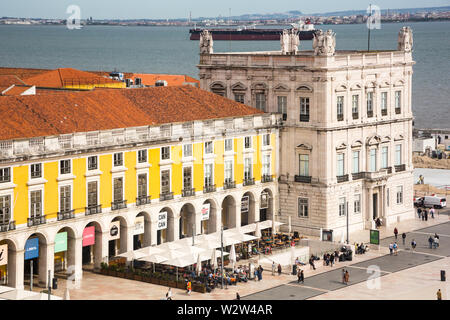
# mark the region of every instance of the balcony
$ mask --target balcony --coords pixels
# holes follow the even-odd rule
[[[174,199],[174,195],[173,192],[169,192],[161,194],[160,195],[160,201],[165,201],[172,200]]]
[[[85,215],[88,216],[96,214],[102,213],[102,206],[100,205],[91,205],[93,206],[86,207],[85,210]]]
[[[236,188],[236,184],[235,181],[227,180],[225,180],[224,185],[224,189],[231,189]]]
[[[40,216],[37,216],[30,218],[27,219],[27,226],[29,227],[41,225],[46,224],[46,216],[44,215]]]
[[[404,164],[400,165],[395,165],[395,172],[401,172],[406,171],[406,165]]]
[[[182,190],[182,197],[190,197],[195,196],[195,188],[186,188]]]
[[[246,178],[248,179],[244,179],[243,184],[243,186],[247,186],[254,185],[255,183],[255,178]]]
[[[273,176],[271,175],[264,174],[263,176],[262,174],[261,181],[262,183],[266,183],[273,182]]]
[[[392,167],[388,167],[383,169],[387,169],[387,174],[392,174]]]
[[[373,116],[373,110],[368,110],[367,112],[367,116],[368,118],[372,118]]]
[[[136,206],[141,206],[146,205],[151,203],[151,196],[141,196],[136,198]]]
[[[349,181],[349,175],[347,174],[348,175],[338,176],[337,177],[337,182],[340,183]]]
[[[205,185],[203,189],[204,194],[205,193],[209,193],[216,192],[216,185]]]
[[[16,228],[15,221],[10,221],[8,222],[1,222],[0,225],[0,232],[5,232],[13,230],[17,229]]]
[[[282,115],[282,121],[286,121],[287,119],[287,114],[285,113],[283,114]]]
[[[381,112],[382,116],[386,116],[388,112],[387,113],[387,109],[382,109]]]
[[[127,200],[123,200],[121,201],[116,201],[111,203],[111,210],[114,211],[127,208]]]
[[[395,108],[395,113],[397,114],[401,114],[401,108]]]
[[[344,115],[342,114],[338,114],[337,117],[338,122],[339,121],[343,121],[344,119]]]
[[[58,212],[57,215],[57,220],[60,221],[67,220],[75,218],[74,210],[65,210],[67,211]]]
[[[309,122],[310,116],[308,115],[302,115],[301,113],[300,118],[300,122]]]
[[[295,182],[306,183],[311,183],[311,176],[307,176],[295,175]]]
[[[352,118],[354,119],[358,119],[359,117],[359,113],[352,113]]]
[[[365,172],[359,172],[357,173],[352,173],[352,180],[357,180],[364,179],[365,177]]]

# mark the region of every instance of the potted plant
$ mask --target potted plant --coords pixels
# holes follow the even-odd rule
[[[116,277],[117,275],[118,268],[117,265],[110,265],[108,269],[108,275]]]
[[[192,289],[194,292],[205,293],[206,293],[206,286],[204,284],[200,283],[195,283],[192,285]]]
[[[118,267],[116,274],[117,276],[121,278],[125,278],[125,269],[122,265],[121,267]]]
[[[143,281],[143,275],[141,271],[139,270],[138,270],[134,272],[134,280],[137,281]]]
[[[135,275],[134,271],[130,268],[126,268],[125,277],[127,279],[134,280],[134,275]]]
[[[100,266],[100,273],[104,275],[108,275],[109,270],[108,269],[108,264],[103,262],[102,262]]]
[[[148,272],[142,272],[142,281],[149,283],[151,283],[151,274]]]
[[[168,276],[166,274],[162,274],[160,281],[159,279],[159,284],[164,286],[168,286]]]
[[[168,282],[168,286],[173,288],[177,288],[177,283],[176,278],[172,275],[170,276],[169,277]]]
[[[180,289],[186,289],[186,281],[185,283],[184,279],[179,279],[177,282],[177,288]]]

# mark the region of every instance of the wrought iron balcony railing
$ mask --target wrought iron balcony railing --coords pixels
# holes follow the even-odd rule
[[[382,109],[381,112],[382,116],[386,116],[387,114],[387,109]]]
[[[65,210],[67,211],[62,211],[57,213],[57,220],[60,221],[67,220],[75,218],[74,210]]]
[[[255,178],[246,178],[245,180],[244,178],[243,185],[244,186],[254,185],[255,183]]]
[[[151,196],[141,196],[136,198],[136,206],[141,206],[146,205],[151,203]]]
[[[168,192],[166,193],[160,194],[160,201],[166,201],[174,199],[174,195],[173,192]]]
[[[209,193],[217,191],[216,190],[216,185],[205,185],[203,189],[204,194],[205,193]]]
[[[308,115],[301,114],[300,117],[300,121],[303,122],[309,122],[310,118],[310,116]]]
[[[4,222],[0,223],[0,232],[5,232],[13,230],[17,229],[16,228],[16,226],[15,221],[11,221],[7,222]]]
[[[348,175],[337,176],[337,182],[340,183],[349,181],[349,175],[347,174]]]
[[[266,183],[274,181],[273,180],[273,176],[271,175],[264,174],[263,176],[262,174],[261,181],[262,183]]]
[[[337,117],[338,122],[339,121],[343,121],[344,119],[344,115],[342,114],[338,114]]]
[[[44,215],[40,215],[42,216],[37,216],[30,218],[27,219],[27,226],[29,227],[36,226],[44,224],[46,224],[46,216]]]
[[[369,118],[373,117],[373,111],[372,110],[368,110],[367,113],[367,117]]]
[[[399,172],[406,171],[406,165],[404,164],[400,165],[395,165],[395,172]]]
[[[365,175],[365,172],[359,172],[357,173],[352,173],[352,179],[355,180],[364,179]]]
[[[102,206],[100,205],[93,205],[85,208],[85,215],[88,216],[96,214],[102,213]]]
[[[236,184],[235,181],[227,180],[225,180],[224,185],[224,189],[231,189],[236,188]]]
[[[182,197],[188,197],[195,196],[195,188],[184,188],[182,191]]]
[[[127,208],[127,200],[121,200],[123,201],[119,201],[111,202],[111,210],[114,211]]]
[[[295,178],[295,182],[306,183],[311,183],[311,176],[305,176],[299,175],[295,175],[294,180]]]
[[[359,117],[359,113],[352,113],[353,120],[354,119],[358,119]]]

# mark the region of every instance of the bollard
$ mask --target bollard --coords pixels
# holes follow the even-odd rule
[[[444,281],[445,283],[446,279],[445,270],[441,270],[441,281]]]

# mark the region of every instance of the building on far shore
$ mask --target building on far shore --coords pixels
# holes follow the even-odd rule
[[[412,31],[405,27],[400,30],[397,50],[364,51],[348,50],[335,50],[335,36],[331,30],[316,34],[312,50],[299,51],[296,36],[287,32],[281,38],[281,51],[214,53],[209,33],[205,31],[200,41],[200,61],[198,66],[201,88],[270,113],[281,113],[283,121],[280,131],[279,221],[288,223],[288,217],[292,218],[292,228],[300,233],[319,236],[325,230],[333,230],[335,240],[343,239],[347,229],[347,215],[349,231],[372,228],[377,217],[387,224],[414,217],[413,201],[412,128],[413,115],[411,108],[412,68],[415,63],[412,59]]]

